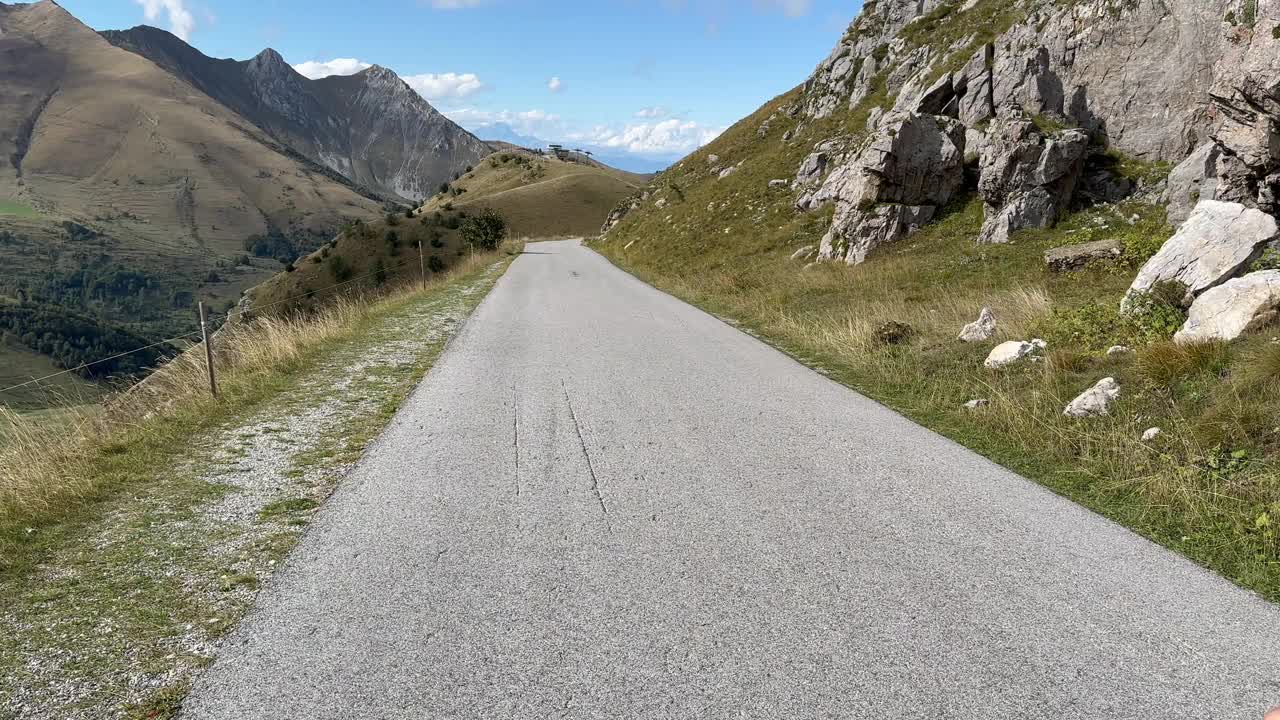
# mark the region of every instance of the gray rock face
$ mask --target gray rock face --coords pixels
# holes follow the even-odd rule
[[[1109,407],[1121,394],[1120,384],[1113,378],[1108,377],[1101,380],[1097,384],[1074,399],[1064,410],[1064,415],[1071,417],[1080,418],[1109,415]]]
[[[864,97],[875,76],[883,74],[889,93],[902,93],[894,107],[957,117],[973,128],[990,116],[994,108],[1011,105],[1093,131],[1105,131],[1113,147],[1143,159],[1180,161],[1195,147],[1208,139],[1214,125],[1207,89],[1219,75],[1238,75],[1217,64],[1232,41],[1222,21],[1228,10],[1239,10],[1239,0],[1134,0],[1120,4],[1110,0],[1084,0],[1067,4],[1007,0],[1009,13],[1025,12],[1025,18],[1008,29],[989,48],[982,48],[957,72],[934,82],[925,82],[940,62],[952,61],[949,47],[942,52],[894,40],[896,34],[912,20],[937,8],[938,0],[882,0],[863,11],[828,59],[820,64],[804,87],[803,111],[808,117],[823,117]],[[974,2],[965,2],[942,23],[991,22],[974,17]],[[1272,3],[1262,2],[1258,15],[1270,17]],[[1270,25],[1261,21],[1256,24],[1268,36]],[[1265,57],[1266,47],[1259,47],[1254,54]]]
[[[854,264],[862,262],[870,251],[880,244],[893,241],[913,232],[933,217],[937,209],[946,203],[963,184],[964,128],[957,121],[939,116],[903,114],[886,118],[881,128],[852,161],[834,170],[821,187],[809,200],[810,204],[834,200],[837,204],[832,226],[823,240],[821,258],[828,260],[839,259]]]
[[[963,68],[955,72],[945,73],[922,92],[913,94],[910,85],[904,88],[894,109],[911,110],[918,113],[947,116],[958,119],[967,127],[976,127],[995,116],[991,65],[995,50],[994,46],[985,45],[974,54]]]
[[[1092,242],[1060,247],[1045,251],[1045,263],[1051,271],[1063,272],[1081,269],[1094,261],[1120,258],[1123,253],[1123,248],[1120,242],[1114,239],[1109,239]]]
[[[1050,136],[1043,135],[1031,121],[1020,119],[994,121],[988,134],[989,145],[983,155],[979,190],[984,200],[986,217],[979,239],[983,243],[1007,243],[1011,232],[1022,229],[1051,227],[1069,204],[1089,146],[1089,137],[1079,130],[1069,130]]]
[[[893,69],[902,67],[901,47],[891,43],[895,35],[911,21],[943,4],[944,0],[885,0],[865,7],[828,57],[820,63],[805,84],[802,111],[808,117],[821,118],[857,103],[870,92],[874,79],[886,68]],[[900,78],[895,81],[899,84],[905,80]]]
[[[1187,322],[1174,338],[1176,342],[1184,344],[1217,340],[1228,341],[1233,340],[1248,332],[1260,329],[1275,322],[1280,313],[1280,271],[1271,270],[1251,273],[1229,281],[1204,293],[1192,304]]]
[[[823,237],[820,247],[819,257],[824,260],[843,260],[849,264],[859,264],[865,261],[870,252],[881,245],[895,241],[917,231],[933,218],[936,210],[933,206],[912,206],[893,204],[883,204],[867,210],[859,210],[846,217],[838,230],[836,225]]]
[[[1207,142],[1198,147],[1195,151],[1171,171],[1166,184],[1166,189],[1162,199],[1167,207],[1167,217],[1170,224],[1176,228],[1186,221],[1197,204],[1202,200],[1217,200],[1218,177],[1220,173],[1219,167],[1222,151],[1220,147],[1212,142]]]
[[[1125,298],[1126,310],[1133,295],[1148,291],[1158,283],[1165,281],[1178,281],[1187,287],[1187,301],[1235,276],[1255,258],[1268,241],[1276,237],[1280,230],[1274,217],[1239,204],[1216,201],[1201,201],[1182,226],[1140,270]]]

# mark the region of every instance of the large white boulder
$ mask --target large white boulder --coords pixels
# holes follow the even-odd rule
[[[1109,407],[1120,395],[1120,386],[1114,378],[1108,377],[1101,380],[1091,388],[1080,395],[1069,404],[1064,411],[1065,416],[1080,418],[1109,414]]]
[[[1185,344],[1218,340],[1230,341],[1245,333],[1265,326],[1275,321],[1280,313],[1280,269],[1252,273],[1227,282],[1204,293],[1192,304],[1187,322],[1174,338],[1176,342]]]
[[[1160,282],[1175,280],[1186,286],[1189,300],[1235,276],[1252,260],[1260,247],[1280,233],[1276,219],[1264,212],[1236,203],[1207,200],[1200,202],[1180,228],[1142,268],[1133,282],[1122,306],[1127,309],[1134,295],[1148,291]]]

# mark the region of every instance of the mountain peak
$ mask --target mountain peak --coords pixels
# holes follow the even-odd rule
[[[260,66],[287,65],[282,55],[272,48],[266,48],[249,61]]]

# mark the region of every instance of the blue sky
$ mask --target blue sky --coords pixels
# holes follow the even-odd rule
[[[308,0],[58,0],[65,8],[96,29],[117,29],[145,23],[173,30],[209,56],[245,59],[271,46],[307,75],[353,72],[372,62],[394,69],[448,116],[483,136],[499,122],[524,135],[606,149],[617,155],[666,160],[681,157],[769,99],[803,81],[834,44],[860,7],[861,0],[597,0],[590,2],[515,0],[363,0],[357,3]]]

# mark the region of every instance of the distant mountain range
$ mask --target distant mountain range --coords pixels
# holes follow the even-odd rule
[[[296,72],[275,50],[268,49],[248,61],[209,58],[167,31],[142,25],[126,31],[106,31],[101,34],[114,45],[147,58],[234,111],[310,159],[337,172],[356,183],[388,195],[417,200],[433,194],[439,184],[491,152],[486,144],[441,114],[393,72],[377,65],[350,76],[333,76],[312,80]]]
[[[531,149],[544,148],[553,141],[569,147],[581,147],[592,152],[594,158],[606,165],[634,173],[649,174],[663,170],[670,166],[676,158],[654,158],[619,152],[591,144],[579,145],[571,141],[548,140],[519,133],[507,123],[495,122],[473,126],[473,131],[487,141],[496,142],[503,142]]]
[[[425,197],[491,152],[490,146],[439,113],[391,71],[377,66],[355,75],[308,80],[270,49],[247,61],[211,59],[164,30],[146,27],[98,34],[51,0],[26,4],[0,4],[0,302],[0,365],[10,365],[9,349],[25,346],[51,358],[47,367],[26,356],[21,374],[30,376],[80,362],[120,337],[168,338],[190,330],[196,299],[221,309],[234,303],[242,291],[280,271],[280,261],[313,250],[353,219],[373,220],[394,206]],[[56,353],[45,352],[45,335],[56,338]],[[12,305],[41,311],[6,312]]]

